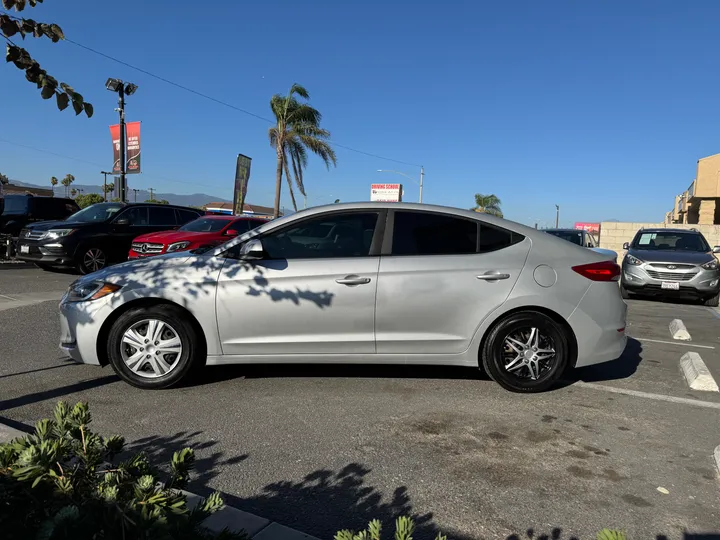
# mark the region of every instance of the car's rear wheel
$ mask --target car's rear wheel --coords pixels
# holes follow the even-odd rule
[[[704,301],[704,305],[707,306],[714,307],[718,307],[720,304],[720,293],[718,293],[711,297],[705,299]]]
[[[108,353],[110,362],[115,372],[124,380],[135,387],[149,389],[167,388],[180,382],[191,370],[193,366],[201,363],[202,348],[200,344],[202,339],[184,312],[178,308],[167,305],[159,305],[149,307],[132,309],[121,315],[111,328],[108,341]]]
[[[525,393],[541,392],[551,387],[563,373],[569,361],[569,350],[568,342],[563,328],[547,315],[532,311],[512,313],[494,326],[485,340],[482,352],[482,363],[485,370],[491,378],[507,390]]]
[[[81,249],[76,259],[76,265],[79,272],[83,274],[91,273],[105,268],[108,264],[108,260],[107,255],[101,248],[92,246]]]

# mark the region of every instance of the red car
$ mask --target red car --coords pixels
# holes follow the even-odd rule
[[[177,229],[148,234],[139,236],[133,240],[128,256],[129,260],[169,253],[217,246],[268,221],[262,218],[242,217],[223,215],[206,215],[188,223]]]

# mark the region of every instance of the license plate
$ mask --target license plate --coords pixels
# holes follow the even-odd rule
[[[25,254],[29,253],[30,250],[28,245],[21,245],[20,248],[20,252]]]
[[[662,289],[675,290],[679,290],[679,282],[662,282],[661,287]]]

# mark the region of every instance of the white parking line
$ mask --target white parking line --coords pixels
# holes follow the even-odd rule
[[[720,445],[715,448],[714,453],[714,458],[717,470],[720,472]]]
[[[21,307],[23,307],[49,301],[55,301],[59,302],[65,291],[46,291],[48,292],[27,293],[17,294],[13,296],[15,297],[3,295],[3,299],[0,299],[0,311]]]
[[[697,400],[664,395],[644,392],[614,387],[593,383],[588,383],[580,381],[574,385],[587,388],[625,395],[675,403],[700,407],[716,409],[720,410],[720,403],[716,403]]]
[[[670,322],[669,327],[670,333],[674,340],[690,341],[691,337],[684,324],[681,319],[675,319]]]
[[[675,345],[676,346],[691,347],[709,349],[715,349],[714,346],[701,345],[688,343],[679,343],[675,342],[652,339],[639,337],[635,336],[627,336],[638,341]]]
[[[716,382],[699,354],[695,352],[687,352],[680,358],[680,365],[683,373],[691,389],[702,391],[711,391],[716,392],[720,391]]]

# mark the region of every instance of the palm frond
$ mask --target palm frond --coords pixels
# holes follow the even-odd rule
[[[278,135],[278,129],[275,127],[271,127],[268,131],[269,140],[271,147],[275,148],[277,147]]]
[[[326,139],[330,138],[331,133],[327,130],[323,129],[316,125],[310,123],[304,122],[298,123],[292,123],[292,131],[300,135],[303,135],[321,139]]]
[[[308,91],[304,87],[297,83],[294,83],[291,87],[288,95],[291,96],[294,94],[296,94],[306,100],[309,100],[310,98]]]
[[[303,196],[306,196],[303,179],[303,169],[298,157],[297,152],[298,148],[302,149],[302,146],[294,145],[290,147],[290,156],[296,183],[299,190]]]
[[[325,162],[327,168],[329,169],[330,164],[336,165],[336,156],[334,151],[328,143],[324,141],[311,136],[299,135],[298,137],[304,146],[317,155]]]
[[[297,105],[288,109],[287,120],[289,124],[294,125],[298,123],[311,125],[317,127],[322,119],[321,113],[316,109],[306,104],[298,104]]]

